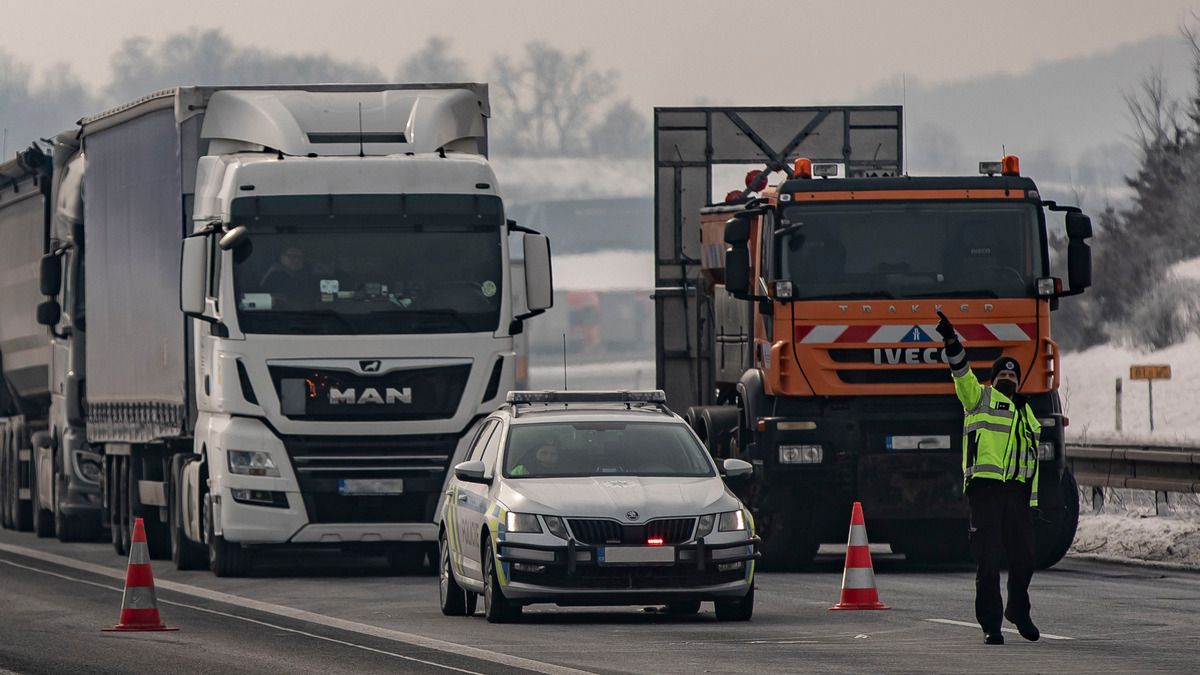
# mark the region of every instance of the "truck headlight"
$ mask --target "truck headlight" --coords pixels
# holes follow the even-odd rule
[[[565,540],[569,538],[565,525],[561,517],[555,516],[543,516],[549,531],[552,535]]]
[[[542,529],[537,516],[533,514],[529,514],[512,512],[508,512],[506,516],[506,531],[512,533],[541,533]]]
[[[737,510],[720,514],[719,527],[720,531],[743,531],[747,528],[744,514],[742,510]]]
[[[229,450],[227,454],[230,473],[234,474],[255,476],[280,477],[280,472],[268,453],[260,451],[251,451]]]
[[[1051,461],[1055,459],[1055,444],[1051,442],[1043,442],[1038,444],[1037,459],[1040,461]]]
[[[779,462],[785,464],[817,464],[822,462],[823,458],[823,448],[819,445],[781,445],[779,448]]]

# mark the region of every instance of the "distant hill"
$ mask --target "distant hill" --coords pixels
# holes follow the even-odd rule
[[[907,79],[907,109],[909,171],[923,174],[973,171],[980,160],[998,158],[1002,146],[1021,157],[1023,172],[1038,179],[1046,193],[1059,192],[1059,198],[1073,184],[1085,187],[1087,207],[1097,209],[1107,197],[1119,197],[1124,188],[1122,177],[1132,169],[1134,160],[1128,139],[1133,129],[1123,94],[1134,91],[1150,71],[1159,67],[1176,96],[1187,96],[1194,86],[1190,50],[1181,36],[1169,35],[1123,45],[1093,55],[1041,64],[1017,75],[999,74],[927,87],[911,75]],[[865,103],[901,103],[902,89],[900,77],[874,87],[860,99]],[[1002,45],[981,45],[980,60],[1001,59]]]

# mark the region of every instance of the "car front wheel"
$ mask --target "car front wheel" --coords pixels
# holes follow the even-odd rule
[[[484,612],[489,623],[506,623],[519,621],[522,611],[522,606],[508,600],[504,595],[498,579],[491,541],[487,539],[484,544],[483,551],[484,584],[485,588],[484,599]]]
[[[715,601],[716,617],[721,621],[747,621],[753,616],[754,602],[754,588],[752,587],[741,599],[724,599]]]

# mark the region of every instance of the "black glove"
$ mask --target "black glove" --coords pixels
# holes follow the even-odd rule
[[[950,320],[940,311],[937,311],[940,320],[935,329],[941,336],[945,342],[949,342],[955,339],[957,335],[954,327]]]

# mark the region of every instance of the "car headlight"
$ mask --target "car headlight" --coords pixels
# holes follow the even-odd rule
[[[229,469],[231,473],[243,475],[273,477],[280,477],[280,472],[268,453],[260,451],[251,451],[227,450]]]
[[[555,516],[543,516],[549,531],[552,535],[565,540],[569,538],[565,525],[561,517]]]
[[[720,514],[719,523],[719,531],[744,531],[746,528],[746,523],[745,516],[742,510],[738,510]]]
[[[779,462],[785,464],[814,464],[821,463],[823,459],[823,449],[821,445],[781,445],[779,448]]]
[[[698,539],[711,534],[716,520],[716,514],[708,514],[700,517],[697,524],[696,537]]]
[[[508,512],[506,516],[506,531],[512,533],[541,533],[542,529],[538,517],[533,514]]]
[[[1037,459],[1041,461],[1051,461],[1055,459],[1055,447],[1054,443],[1048,442],[1044,442],[1038,444]]]

